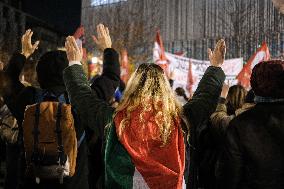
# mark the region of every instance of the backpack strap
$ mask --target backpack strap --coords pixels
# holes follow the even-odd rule
[[[68,99],[68,95],[65,95],[65,93],[59,94],[61,95],[56,95],[52,92],[46,90],[38,89],[35,88],[34,90],[35,94],[35,101],[36,103],[40,103],[46,101],[56,101],[67,104],[71,104],[70,103]]]
[[[58,101],[62,103],[69,104],[70,104],[68,98],[66,98],[64,93],[59,96],[57,96]]]
[[[78,142],[77,148],[78,150],[80,146],[84,140],[86,135],[86,132],[84,131]]]
[[[57,135],[58,151],[59,161],[62,166],[66,163],[67,159],[64,152],[64,147],[62,141],[62,131],[60,127],[60,125],[62,114],[62,103],[60,103],[62,102],[58,103],[56,123],[56,129],[55,131]]]
[[[33,152],[32,157],[32,161],[35,162],[36,165],[39,165],[40,161],[39,149],[38,148],[39,139],[38,137],[40,133],[38,126],[39,126],[40,107],[40,103],[38,103],[37,105],[36,103],[35,119],[35,123],[33,131],[34,141]]]
[[[43,95],[44,91],[42,89],[34,88],[33,87],[34,93],[34,101],[35,103],[39,103],[43,101]]]

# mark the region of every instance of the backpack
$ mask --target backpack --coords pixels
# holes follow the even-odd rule
[[[77,143],[76,134],[74,124],[74,120],[72,112],[71,105],[66,103],[64,95],[56,96],[48,92],[44,92],[44,94],[39,96],[36,104],[31,105],[26,108],[22,126],[23,132],[23,140],[25,152],[26,166],[26,174],[36,179],[36,183],[40,184],[40,179],[58,179],[62,185],[64,177],[71,177],[75,174],[77,150],[84,138],[85,132]]]
[[[12,115],[10,111],[6,105],[5,105],[0,108],[0,136],[3,140],[4,141],[11,144],[15,144],[18,140],[18,136],[19,130],[16,118]]]

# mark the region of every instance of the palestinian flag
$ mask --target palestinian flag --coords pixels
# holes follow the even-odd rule
[[[116,115],[115,120],[107,133],[107,137],[105,155],[105,188],[110,189],[117,189],[121,188],[126,189],[180,189],[185,188],[183,176],[184,172],[185,156],[185,148],[183,135],[179,123],[176,123],[172,131],[167,144],[163,146],[159,134],[160,132],[153,116],[148,112],[144,113],[143,119],[145,120],[144,126],[140,121],[141,110],[138,109],[131,113],[130,123],[124,130],[120,139],[118,139],[119,127],[120,123],[125,115],[125,112],[120,112]]]

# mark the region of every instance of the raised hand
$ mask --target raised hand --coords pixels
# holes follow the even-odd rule
[[[82,47],[78,47],[78,46],[74,37],[72,36],[68,36],[66,39],[65,45],[67,57],[69,61],[69,62],[74,61],[79,61],[79,62],[81,61],[83,56],[83,52]]]
[[[219,67],[224,63],[226,51],[226,45],[224,39],[222,39],[218,41],[215,47],[214,51],[213,53],[209,47],[208,52],[208,54],[211,65],[212,66]]]
[[[93,39],[96,44],[100,50],[103,50],[107,48],[111,48],[112,46],[112,44],[111,37],[110,37],[108,28],[103,25],[104,24],[101,24],[97,25],[97,37],[95,36],[93,36]]]
[[[31,40],[33,33],[31,29],[28,29],[22,37],[21,41],[22,45],[22,50],[21,54],[22,54],[27,58],[34,53],[34,51],[38,48],[39,42],[40,41],[36,41],[33,45],[31,41]]]
[[[222,89],[220,97],[225,98],[227,97],[229,90],[230,87],[229,84],[224,83]]]

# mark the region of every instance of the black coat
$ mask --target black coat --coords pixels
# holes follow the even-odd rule
[[[217,67],[210,66],[206,71],[195,92],[192,98],[184,107],[184,113],[190,126],[190,135],[189,144],[187,144],[186,155],[186,160],[185,179],[187,184],[187,188],[191,189],[204,188],[208,184],[203,182],[214,182],[215,178],[208,178],[208,175],[213,175],[209,173],[206,175],[204,175],[204,166],[210,165],[214,158],[216,157],[214,153],[216,152],[215,147],[211,147],[215,142],[209,127],[208,126],[208,122],[211,114],[215,111],[222,88],[223,83],[225,78],[225,74],[221,68]],[[208,160],[207,164],[204,164],[204,160]]]
[[[24,113],[26,106],[36,103],[36,94],[39,89],[36,90],[34,87],[25,87],[19,80],[19,76],[27,59],[22,55],[16,52],[11,59],[5,71],[9,77],[12,81],[12,93],[5,95],[5,102],[9,108],[11,112],[16,118],[18,122],[20,129],[24,117]],[[78,151],[75,175],[70,178],[64,179],[64,184],[62,185],[58,184],[58,182],[53,183],[51,182],[41,182],[41,185],[36,185],[33,180],[21,178],[19,182],[22,188],[60,188],[85,189],[89,188],[88,179],[88,153],[87,144],[85,140],[80,146]],[[105,99],[113,94],[116,88],[119,84],[120,76],[120,68],[118,54],[112,49],[106,49],[104,52],[104,68],[102,76],[100,76],[93,89],[94,91],[100,98]],[[85,130],[88,130],[84,121],[80,120],[80,124],[75,125],[77,138],[79,140]],[[49,86],[49,88],[44,90],[53,92],[55,94],[61,94],[65,93],[65,86],[60,86]],[[101,136],[104,134],[101,132],[96,134]],[[12,180],[18,180],[14,175]],[[79,120],[82,115],[78,115]],[[76,110],[76,107],[72,107]],[[19,156],[17,153],[15,156]],[[17,170],[15,170],[15,176]]]
[[[279,103],[260,103],[251,109],[243,113],[231,121],[226,134],[226,140],[224,144],[224,150],[217,167],[218,188],[223,189],[283,189],[284,187],[284,102]]]

